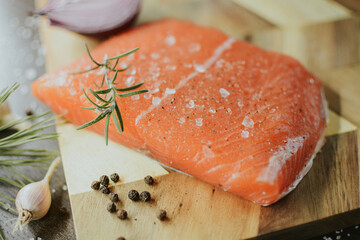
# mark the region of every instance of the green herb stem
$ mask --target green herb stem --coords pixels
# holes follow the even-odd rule
[[[13,211],[16,215],[17,211],[18,210],[16,210],[7,204],[7,203],[0,201],[0,205],[2,205],[5,209]]]
[[[121,54],[113,57],[107,58],[101,63],[97,62],[92,56],[89,50],[87,45],[85,45],[87,53],[90,59],[96,66],[87,70],[76,72],[68,73],[71,74],[79,74],[89,72],[101,68],[105,69],[100,87],[95,83],[99,90],[94,90],[89,87],[89,91],[95,99],[102,103],[97,103],[92,99],[89,96],[83,88],[82,90],[84,95],[87,99],[94,107],[80,107],[83,109],[99,112],[98,116],[94,119],[78,127],[77,130],[83,129],[97,123],[98,122],[105,118],[105,142],[108,146],[108,141],[109,133],[108,135],[110,120],[111,115],[118,132],[121,133],[124,131],[124,125],[122,117],[119,106],[116,100],[118,96],[119,97],[127,97],[148,92],[148,90],[140,90],[129,92],[142,86],[144,82],[125,88],[116,88],[114,85],[117,78],[119,72],[125,71],[128,67],[120,69],[116,68],[119,62],[119,59],[129,55],[139,50],[139,48],[135,48],[131,50]],[[112,79],[109,79],[108,72],[115,72],[115,73]],[[103,86],[105,82],[108,87],[105,89],[101,89]],[[115,60],[115,63],[113,65],[109,62]],[[127,92],[125,93],[116,93],[118,92]]]

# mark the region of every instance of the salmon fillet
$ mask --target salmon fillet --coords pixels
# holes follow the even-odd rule
[[[145,81],[142,88],[149,89],[147,93],[117,100],[123,116],[125,132],[118,134],[112,121],[109,128],[109,139],[146,154],[166,165],[184,172],[225,190],[262,205],[272,204],[294,189],[311,167],[312,160],[323,144],[327,120],[326,111],[327,107],[322,92],[321,81],[309,72],[297,61],[290,57],[277,53],[266,51],[248,43],[236,40],[215,29],[200,26],[178,20],[166,19],[137,27],[107,40],[91,51],[92,56],[101,63],[106,55],[111,57],[140,46],[140,51],[121,60],[120,66],[132,65],[127,71],[119,74],[117,87],[124,87]],[[46,74],[32,84],[33,94],[58,114],[66,114],[65,118],[75,124],[80,125],[95,118],[100,113],[79,108],[92,106],[82,93],[81,88],[96,90],[102,79],[101,69],[84,74],[70,75],[66,73],[88,69],[94,66],[87,54],[71,64],[51,73]],[[103,135],[105,119],[88,128]]]

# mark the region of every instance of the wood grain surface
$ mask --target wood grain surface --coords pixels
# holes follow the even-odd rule
[[[251,35],[252,42],[259,46],[269,50],[281,52],[294,57],[304,64],[309,70],[325,69],[359,63],[358,50],[357,21],[348,9],[334,1],[320,0],[315,1],[311,0],[297,1],[299,0],[277,0],[273,1],[261,0],[232,0],[236,3],[273,25],[260,29],[254,29]]]
[[[236,239],[260,236],[265,239],[283,238],[285,234],[293,239],[302,239],[359,222],[359,175],[357,130],[338,135],[327,137],[327,142],[323,150],[315,160],[313,168],[293,193],[272,207],[264,208],[217,189],[213,190],[211,186],[195,179],[178,173],[173,173],[159,177],[159,183],[150,190],[155,201],[147,205],[143,203],[133,203],[126,199],[127,191],[132,188],[142,190],[149,189],[141,180],[118,185],[113,189],[121,195],[122,203],[118,207],[125,208],[129,211],[130,220],[122,222],[106,211],[107,198],[99,193],[86,190],[82,193],[70,195],[73,208],[77,237],[82,240],[92,236],[100,239],[117,237],[123,235],[129,239],[197,239],[201,238],[220,239]],[[353,31],[357,26],[351,16],[332,18],[333,22],[302,26],[293,30],[281,27],[259,16],[249,9],[229,1],[180,0],[144,0],[143,11],[138,22],[144,22],[170,16],[190,20],[200,24],[219,28],[233,36],[257,43],[270,42],[269,48],[276,50],[276,44],[287,46],[286,41],[294,40],[299,45],[291,45],[301,55],[295,56],[317,72],[321,69],[358,62],[357,50],[358,36]],[[88,39],[82,36],[46,26],[45,21],[41,28],[43,37],[48,48],[48,69],[55,69],[83,54],[86,50],[78,47]],[[61,42],[65,42],[72,49],[62,61],[50,61],[60,54],[58,47]],[[161,223],[154,216],[156,209],[161,207],[169,211],[169,220]],[[339,88],[327,88],[336,92],[337,100],[344,98],[346,94],[339,96]],[[270,35],[256,35],[263,29],[269,30]],[[358,102],[351,98],[348,102],[359,107]],[[97,38],[90,40],[94,45],[98,42]],[[315,37],[322,30],[320,40]],[[343,77],[342,82],[348,82],[348,78]],[[345,180],[345,176],[353,176]],[[329,97],[332,91],[327,91]],[[308,36],[304,40],[303,35]],[[275,31],[275,35],[270,31]]]
[[[329,105],[334,111],[343,116],[358,126],[360,126],[360,99],[359,101],[360,93],[360,65],[353,65],[355,66],[342,67],[324,71],[318,71],[317,74],[324,82],[326,86],[325,91],[328,97],[328,101]]]
[[[112,187],[112,191],[119,194],[121,202],[116,204],[118,209],[126,209],[129,214],[129,219],[125,221],[118,220],[115,214],[107,213],[106,206],[110,201],[108,196],[92,190],[82,193],[70,195],[78,239],[87,239],[89,235],[97,239],[115,239],[120,236],[124,236],[129,239],[245,239],[259,236],[263,239],[273,239],[277,236],[280,240],[285,236],[289,239],[304,239],[327,232],[335,226],[344,227],[360,221],[359,166],[358,155],[358,139],[357,130],[339,135],[329,136],[325,145],[314,161],[314,165],[308,174],[293,192],[277,203],[269,207],[262,207],[212,186],[189,176],[174,172],[156,178],[157,184],[148,187],[143,180],[122,184]],[[131,189],[150,192],[153,200],[149,203],[133,202],[127,198],[127,194]],[[164,223],[155,218],[157,209],[165,209],[168,213],[168,218]],[[66,162],[71,159],[64,159],[66,175],[70,170],[66,168]],[[116,169],[116,161],[113,165]]]

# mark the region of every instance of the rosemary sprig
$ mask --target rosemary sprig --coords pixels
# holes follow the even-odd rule
[[[136,48],[124,53],[114,57],[107,58],[101,63],[97,62],[92,56],[89,50],[87,45],[85,45],[87,53],[92,62],[96,65],[92,68],[83,71],[70,73],[68,74],[80,74],[88,72],[95,70],[99,68],[103,68],[104,72],[100,86],[95,85],[100,89],[95,91],[89,87],[89,91],[96,100],[101,103],[97,103],[91,99],[84,89],[82,89],[84,95],[88,100],[94,107],[80,107],[87,110],[96,111],[100,114],[96,118],[82,125],[77,128],[78,130],[83,129],[92,125],[100,121],[105,118],[105,142],[108,146],[108,135],[110,120],[111,115],[114,123],[118,132],[121,133],[124,131],[124,126],[122,117],[120,109],[117,102],[117,97],[128,97],[139,94],[144,93],[149,91],[145,89],[142,90],[132,91],[142,86],[144,82],[125,88],[117,88],[114,86],[118,83],[115,82],[119,72],[125,71],[128,67],[121,69],[117,67],[120,58],[127,56],[139,50],[139,48]],[[110,80],[108,76],[108,72],[115,72],[114,77]],[[107,86],[107,88],[101,89],[105,83]],[[112,66],[111,61],[115,60],[115,62]],[[125,93],[118,93],[120,92],[127,92]]]
[[[16,127],[18,125],[26,122],[38,120],[27,127],[27,128],[20,130],[0,139],[0,166],[13,176],[10,178],[4,176],[0,176],[0,181],[5,182],[15,187],[20,188],[24,186],[28,182],[32,182],[34,181],[13,167],[17,166],[27,166],[40,168],[44,168],[46,169],[50,161],[59,154],[58,152],[45,149],[27,149],[15,148],[23,144],[46,139],[54,139],[58,137],[57,133],[42,133],[42,131],[54,126],[54,120],[60,116],[50,116],[50,112],[46,112],[41,114],[25,117],[0,126],[0,131],[6,131]],[[19,83],[15,83],[11,86],[6,88],[0,92],[0,105],[4,103],[11,94],[19,87]],[[3,198],[7,200],[14,201],[13,198],[4,194],[0,194],[0,198]],[[1,201],[0,200],[0,205],[8,209],[17,212],[13,208],[9,208],[7,204]]]

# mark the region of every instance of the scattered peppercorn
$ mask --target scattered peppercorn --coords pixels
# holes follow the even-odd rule
[[[108,176],[104,175],[103,174],[100,178],[100,183],[104,186],[108,186],[109,184],[109,180]]]
[[[98,181],[93,181],[91,184],[91,188],[95,190],[99,190],[100,186],[100,182]]]
[[[149,202],[151,200],[151,196],[149,192],[145,191],[143,191],[140,195],[140,200],[144,202]]]
[[[103,194],[109,194],[110,193],[110,189],[106,186],[102,186],[101,185],[100,190]]]
[[[119,181],[119,175],[116,173],[114,173],[110,175],[110,179],[115,183]]]
[[[118,202],[119,201],[118,194],[116,193],[110,193],[110,196],[109,197],[112,202]]]
[[[107,210],[111,213],[112,213],[116,211],[116,207],[114,203],[109,203],[107,206]]]
[[[119,237],[119,238],[116,239],[118,240],[127,240],[123,237]]]
[[[26,111],[26,115],[29,116],[33,115],[33,111],[31,109],[27,109]]]
[[[128,195],[129,199],[131,199],[133,201],[138,201],[139,199],[139,195],[138,191],[134,190],[130,190],[132,191],[129,191]]]
[[[145,183],[149,185],[153,185],[154,183],[154,178],[153,180],[152,176],[149,175],[144,178]]]
[[[164,221],[166,218],[166,214],[167,214],[165,210],[161,209],[157,211],[157,218],[162,221]]]
[[[117,217],[122,220],[123,220],[127,219],[128,215],[127,216],[127,211],[125,210],[118,210],[116,214],[117,214]]]

